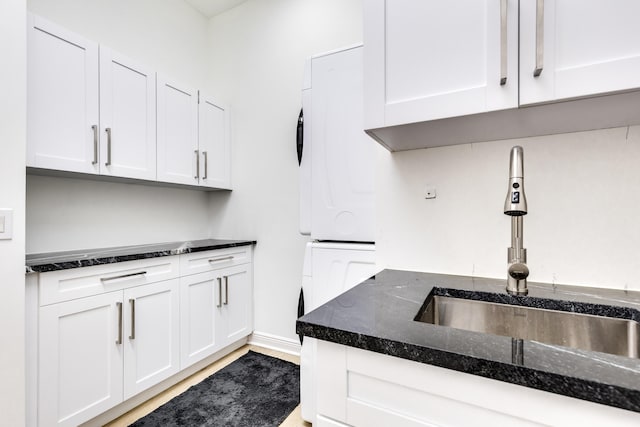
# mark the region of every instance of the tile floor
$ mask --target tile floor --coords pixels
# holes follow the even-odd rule
[[[277,351],[251,345],[246,345],[219,360],[177,384],[109,423],[104,427],[126,427],[138,419],[146,415],[173,398],[185,391],[190,387],[198,383],[242,356],[250,350],[299,364],[299,357]],[[279,427],[309,427],[312,425],[302,420],[300,413],[300,407],[299,405]]]

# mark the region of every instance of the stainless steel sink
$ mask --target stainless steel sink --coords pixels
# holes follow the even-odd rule
[[[436,325],[533,341],[635,358],[639,357],[639,340],[640,325],[637,321],[592,315],[511,305],[434,295],[422,313],[417,316],[415,320]]]

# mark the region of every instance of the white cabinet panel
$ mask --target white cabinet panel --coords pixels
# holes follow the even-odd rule
[[[248,336],[253,330],[252,258],[251,247],[241,247],[49,272],[31,275],[27,283],[27,353],[33,356],[27,360],[30,371],[27,394],[28,408],[33,408],[39,426],[76,426],[97,416],[128,399],[177,374],[183,369]],[[184,273],[178,277],[181,264]]]
[[[142,285],[179,277],[180,260],[178,256],[169,256],[98,265],[81,268],[53,271],[39,276],[39,289],[40,305],[45,305],[122,289],[129,287]]]
[[[90,419],[179,371],[179,311],[178,279],[122,290],[41,307],[39,314],[39,355],[38,388],[39,426],[75,426]]]
[[[218,294],[222,292],[220,276],[215,272],[207,272],[180,278],[180,303],[181,353],[181,370],[214,353],[219,347],[216,333],[216,325],[218,313],[216,306],[219,299]]]
[[[246,248],[233,248],[181,255],[182,276],[180,280],[181,296],[181,365],[183,369],[234,342],[253,333],[253,304],[251,250]],[[230,254],[234,250],[241,250],[241,256],[234,260]],[[229,262],[232,266],[223,266]],[[198,271],[206,271],[196,274],[192,274]],[[216,260],[223,261],[219,264]]]
[[[231,189],[231,154],[229,109],[209,97],[203,97],[201,105],[198,91],[188,86],[167,79],[133,60],[37,16],[28,13],[28,95],[27,166],[66,172],[75,172],[224,189]]]
[[[365,78],[365,130],[390,151],[404,150],[563,133],[640,124],[638,114],[629,113],[640,108],[640,35],[635,17],[640,14],[640,4],[635,0],[622,0],[617,2],[568,0],[457,0],[445,2],[413,0],[364,0]],[[541,75],[533,76],[536,68],[541,68]],[[503,75],[507,76],[505,85],[501,84]]]
[[[483,427],[502,426],[532,427],[536,426],[599,425],[637,426],[638,416],[633,412],[465,373],[324,341],[318,340],[317,350],[318,364],[318,420],[323,416],[354,426],[420,426],[465,427],[470,425]]]
[[[39,395],[39,425],[43,427],[56,426],[75,426],[99,414],[122,401],[123,395],[122,382],[123,346],[117,343],[118,339],[119,314],[118,303],[122,303],[122,292],[113,292],[40,308],[39,333],[39,377],[38,381]]]
[[[187,86],[170,81],[159,75],[157,80],[157,176],[160,181],[183,184],[197,185],[199,181],[198,119],[198,94],[196,90]]]
[[[180,255],[180,275],[183,276],[211,271],[233,266],[252,262],[252,246],[239,246],[237,247],[226,248],[200,252],[196,252]]]
[[[28,129],[27,134],[27,166],[96,174],[99,170],[98,163],[97,140],[98,122],[98,48],[97,44],[39,17],[29,14],[28,37],[27,114]]]
[[[104,46],[100,46],[100,148],[101,153],[100,172],[106,175],[152,180],[156,180],[156,91],[155,72],[119,54]]]
[[[201,93],[199,107],[199,140],[200,162],[200,185],[217,188],[231,188],[231,154],[229,120],[229,113],[227,108],[210,97],[206,96]]]
[[[231,267],[220,272],[222,276],[223,284],[222,316],[220,324],[224,331],[222,334],[224,342],[227,344],[234,342],[241,338],[249,335],[253,329],[252,279],[252,271],[250,265],[247,264],[235,267]]]
[[[536,1],[521,2],[521,44],[520,48],[521,74],[521,87],[520,104],[529,104],[631,89],[640,87],[640,30],[636,19],[640,14],[640,2],[633,0],[623,0],[612,3],[604,0],[583,1],[577,0],[545,0],[543,18],[544,25],[543,50],[543,70],[539,77],[533,78],[533,71],[536,66]]]
[[[373,71],[365,74],[365,92],[366,128],[374,128],[411,122],[437,119],[516,107],[518,100],[518,0],[508,0],[503,25],[500,1],[459,0],[442,2],[418,0],[391,1],[387,0],[367,0],[365,4],[365,38],[366,44],[365,69]],[[501,84],[502,60],[506,61],[506,84]],[[503,51],[501,43],[501,30],[506,34],[506,44]]]
[[[178,280],[172,280],[124,290],[124,339],[125,350],[124,379],[124,398],[127,399],[178,372],[180,368],[179,359],[179,293]]]

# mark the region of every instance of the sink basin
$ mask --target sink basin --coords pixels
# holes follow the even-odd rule
[[[442,296],[432,294],[431,300],[418,315],[415,320],[436,325],[533,341],[585,350],[601,352],[635,358],[639,357],[639,340],[640,324],[632,320],[512,305]]]

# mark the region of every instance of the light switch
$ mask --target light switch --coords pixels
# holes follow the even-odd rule
[[[0,209],[0,240],[5,240],[12,239],[13,225],[13,209]]]

